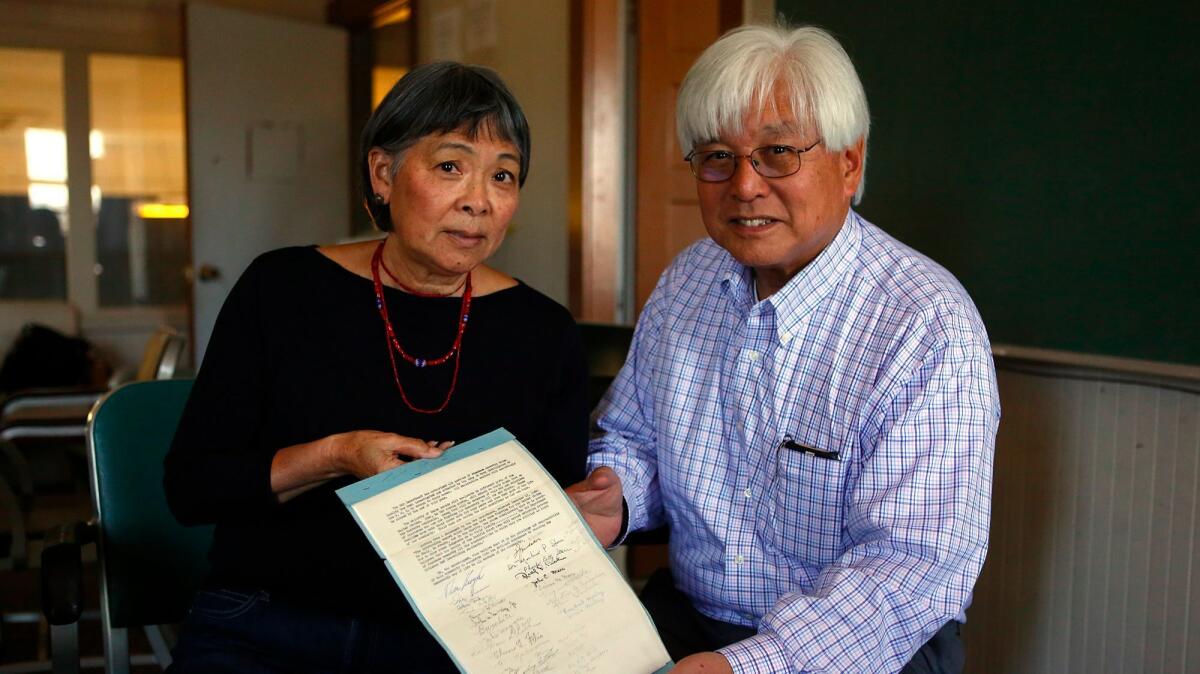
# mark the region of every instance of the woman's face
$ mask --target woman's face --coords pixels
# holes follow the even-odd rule
[[[460,132],[425,136],[400,157],[401,164],[392,179],[386,153],[372,151],[372,180],[375,191],[387,200],[398,250],[408,263],[419,267],[411,271],[439,276],[456,276],[471,270],[492,255],[500,245],[519,202],[519,152],[512,143],[501,140],[481,129],[474,140]],[[376,152],[383,154],[378,163]]]

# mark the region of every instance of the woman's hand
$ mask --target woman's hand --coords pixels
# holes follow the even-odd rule
[[[395,467],[414,459],[437,457],[455,443],[447,441],[425,440],[379,431],[363,430],[339,434],[331,437],[329,445],[329,462],[336,473],[352,475],[360,479],[365,478]]]
[[[290,446],[277,451],[271,464],[271,487],[280,502],[285,502],[331,479],[347,475],[361,479],[400,465],[411,459],[437,457],[455,443],[447,441],[423,440],[384,432],[365,430],[332,435],[313,442]]]

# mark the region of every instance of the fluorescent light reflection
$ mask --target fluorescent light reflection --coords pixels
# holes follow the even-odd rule
[[[103,132],[99,130],[91,130],[89,134],[89,148],[90,156],[93,160],[105,157],[105,138]]]
[[[66,142],[64,132],[60,130],[35,128],[25,128],[25,150],[28,179],[32,182],[67,182]]]
[[[61,214],[66,212],[68,201],[68,191],[67,186],[62,184],[30,183],[28,187],[28,197],[31,211],[42,208]]]
[[[137,211],[138,216],[143,219],[182,219],[187,217],[189,213],[188,205],[181,204],[145,203],[138,206]]]

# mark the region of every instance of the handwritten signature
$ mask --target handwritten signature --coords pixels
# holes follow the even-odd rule
[[[559,649],[551,647],[536,654],[534,662],[528,664],[515,666],[504,666],[504,674],[538,674],[554,671],[554,660],[560,653]]]
[[[536,538],[523,545],[517,544],[514,549],[514,559],[521,559],[524,552],[536,545],[542,542],[540,538]]]
[[[483,574],[482,569],[475,569],[467,572],[463,577],[456,581],[449,582],[444,588],[444,596],[448,598],[466,593],[467,596],[474,597],[480,592],[487,589],[489,585],[481,585],[483,578]]]
[[[531,581],[534,587],[540,586],[548,577],[548,573],[558,572],[553,567],[560,564],[568,559],[568,555],[573,549],[565,544],[561,539],[555,539],[549,544],[541,543],[540,539],[523,546],[519,546],[514,550],[513,561],[507,565],[508,570],[514,572],[514,578]]]

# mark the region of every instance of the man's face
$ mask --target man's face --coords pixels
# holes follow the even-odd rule
[[[741,263],[754,269],[760,297],[764,298],[775,292],[819,254],[838,233],[862,175],[862,140],[851,147],[837,152],[829,152],[822,142],[801,155],[800,168],[794,175],[768,179],[756,173],[748,158],[738,159],[734,174],[726,181],[713,183],[696,181],[703,222],[710,236]],[[746,114],[741,134],[724,133],[716,141],[696,146],[696,152],[723,150],[745,156],[759,147],[778,145],[805,148],[820,140],[815,128],[803,126],[798,122],[783,98],[777,96],[777,105]]]

